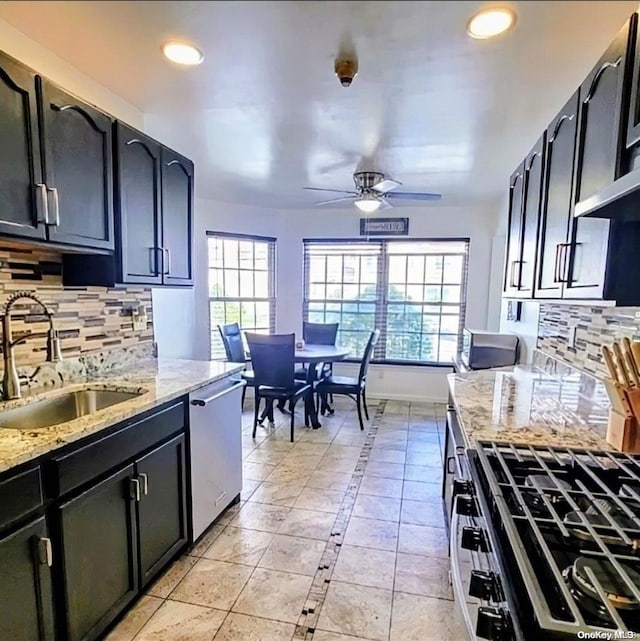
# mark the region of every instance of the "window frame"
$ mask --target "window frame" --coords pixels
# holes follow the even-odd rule
[[[388,247],[393,244],[424,243],[465,243],[465,251],[463,255],[462,278],[460,285],[460,302],[456,306],[459,310],[459,318],[457,340],[457,353],[461,351],[467,308],[467,292],[471,239],[467,237],[382,237],[376,238],[303,238],[303,319],[308,320],[310,303],[319,302],[309,298],[310,290],[310,253],[308,249],[314,245],[379,245],[381,249],[378,256],[376,292],[376,298],[365,302],[374,304],[374,326],[382,330],[378,346],[386,348],[387,324],[390,302],[387,295],[389,284],[389,256]],[[370,363],[377,364],[410,367],[453,368],[453,362],[405,360],[406,359],[380,358],[378,347]],[[348,357],[341,362],[357,363],[361,360],[356,357]],[[433,255],[446,257],[448,251]],[[427,304],[423,301],[414,304],[418,306]],[[324,300],[325,305],[332,301]],[[439,317],[443,315],[441,310]],[[439,305],[443,305],[442,300]]]
[[[214,360],[225,360],[214,358],[212,347],[213,332],[217,330],[217,325],[214,327],[211,311],[212,302],[232,303],[253,302],[268,302],[270,306],[269,317],[269,333],[276,333],[276,290],[277,284],[276,271],[277,249],[277,238],[257,235],[227,232],[221,232],[208,230],[205,235],[207,243],[207,289],[208,311],[209,341],[209,359]],[[241,242],[245,241],[267,243],[268,279],[268,296],[264,298],[256,298],[254,293],[254,298],[240,297],[212,297],[210,293],[210,283],[209,279],[211,267],[209,261],[209,238],[216,238],[234,240]],[[253,272],[255,271],[255,259]],[[224,273],[224,262],[222,269]]]

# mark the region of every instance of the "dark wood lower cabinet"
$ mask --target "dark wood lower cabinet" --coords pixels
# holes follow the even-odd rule
[[[53,641],[54,637],[53,603],[50,564],[52,557],[48,554],[51,550],[45,518],[40,517],[15,532],[0,539],[0,639],[8,641]]]
[[[140,544],[140,575],[141,587],[145,586],[187,542],[185,451],[185,437],[181,435],[154,450],[136,462],[137,477],[140,481],[142,494],[138,507],[138,517]]]
[[[138,593],[138,560],[135,512],[136,494],[134,483],[134,465],[128,465],[88,490],[59,507],[59,511],[64,572],[64,595],[67,635],[68,641],[90,641],[98,638],[105,629]]]

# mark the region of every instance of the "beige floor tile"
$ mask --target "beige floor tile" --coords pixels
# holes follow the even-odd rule
[[[261,485],[262,483],[261,481],[257,481],[246,479],[244,479],[241,494],[241,499],[246,501],[250,498]]]
[[[397,557],[395,575],[395,591],[445,599],[453,599],[453,595],[449,581],[449,561],[444,559],[399,553]]]
[[[290,469],[282,468],[282,466],[277,466],[269,476],[267,480],[272,483],[290,484],[298,483],[303,485],[307,482],[313,471],[314,470],[298,469]]]
[[[104,641],[132,641],[135,636],[163,603],[163,599],[152,596],[143,596],[127,614],[121,622],[110,632]]]
[[[316,470],[327,472],[332,472],[344,474],[353,474],[357,462],[344,459],[337,459],[325,460],[323,459],[318,466]]]
[[[339,510],[343,500],[344,496],[343,492],[313,488],[306,486],[303,490],[293,506],[298,509],[305,509],[336,514]]]
[[[227,615],[226,611],[218,610],[181,602],[167,600],[155,613],[142,629],[136,638],[136,641],[210,641],[216,633]]]
[[[399,533],[398,552],[443,558],[448,558],[448,542],[445,529],[426,526],[416,525],[401,523]]]
[[[261,485],[254,493],[249,500],[255,502],[287,507],[292,507],[302,490],[304,485],[300,483],[272,483],[265,480]]]
[[[171,594],[171,599],[188,603],[225,610],[229,610],[242,590],[253,571],[253,567],[205,559],[200,559],[178,585]]]
[[[368,476],[375,476],[394,479],[402,479],[404,474],[404,465],[396,463],[387,463],[375,461],[369,461],[366,466],[365,471]]]
[[[332,576],[332,580],[392,590],[394,586],[395,552],[348,545],[342,545]]]
[[[206,551],[225,528],[226,524],[217,523],[208,530],[200,539],[192,549],[188,551],[189,555],[197,557],[201,556]],[[233,513],[235,514],[235,505],[234,509]]]
[[[289,508],[253,502],[247,502],[242,508],[229,522],[232,526],[258,530],[269,532],[277,532],[288,513]]]
[[[232,608],[234,612],[292,623],[296,623],[301,614],[313,577],[258,568],[254,572]]]
[[[344,539],[345,544],[384,550],[395,551],[398,543],[398,524],[393,522],[369,519],[352,516],[349,522]]]
[[[245,460],[245,462],[262,464],[279,465],[287,454],[287,450],[277,450],[260,447],[252,450]]]
[[[399,450],[393,450],[377,449],[372,451],[368,461],[373,461],[404,464],[406,456],[405,453]]]
[[[432,526],[433,527],[445,527],[442,505],[442,501],[438,498],[432,498],[431,500],[425,501],[417,501],[404,499],[402,502],[401,515],[400,520],[404,523]]]
[[[229,614],[215,637],[215,641],[291,641],[295,630],[295,625],[291,624],[234,613]]]
[[[317,539],[325,541],[329,538],[335,518],[335,514],[292,508],[287,515],[280,528],[279,533],[307,538]]]
[[[257,565],[271,542],[274,535],[268,532],[228,526],[207,551],[203,554],[205,558],[233,563],[238,563],[246,565]]]
[[[358,494],[352,513],[353,516],[374,519],[398,522],[400,518],[400,514],[401,500],[396,498],[373,496],[365,494]]]
[[[344,635],[337,633],[320,630],[316,630],[313,636],[313,641],[373,641],[363,638],[365,637],[355,637],[347,635]]]
[[[319,469],[312,473],[307,483],[308,487],[333,490],[341,492],[346,491],[352,480],[352,475],[347,473],[330,472],[326,472]]]
[[[414,465],[430,467],[442,468],[443,464],[441,451],[438,445],[434,444],[431,449],[425,449],[421,451],[417,451],[412,449],[407,451],[406,458],[406,463],[410,465]]]
[[[317,454],[300,454],[294,450],[286,455],[284,459],[279,464],[280,469],[295,471],[299,470],[308,472],[310,475],[316,468],[324,456]]]
[[[240,510],[246,501],[242,500],[239,502],[229,506],[217,520],[216,524],[222,527],[226,526]]]
[[[168,569],[164,573],[148,590],[147,594],[162,598],[167,598],[171,592],[198,560],[196,556],[182,556],[170,565]]]
[[[341,633],[347,635],[358,636],[379,641],[387,641],[390,622],[392,591],[332,581],[329,587],[325,601],[320,612],[317,628],[323,630]]]
[[[376,476],[371,476],[365,473],[362,479],[359,489],[359,493],[362,494],[394,498],[400,498],[402,495],[403,480],[399,479],[389,479]]]
[[[402,494],[402,499],[421,501],[430,500],[434,498],[440,499],[442,490],[440,483],[424,483],[416,481],[405,481],[404,484]]]
[[[404,472],[404,479],[407,480],[423,482],[441,482],[442,476],[442,467],[433,467],[414,465],[406,465]]]
[[[322,556],[326,547],[325,541],[318,541],[305,538],[282,535],[276,535],[260,561],[259,566],[267,569],[313,576],[317,570]]]
[[[243,464],[243,477],[250,480],[264,481],[276,467],[273,465],[262,463],[255,463],[244,461]]]
[[[459,613],[453,602],[397,592],[394,596],[393,603],[392,620],[390,641],[460,641],[469,637],[465,627],[461,621]]]

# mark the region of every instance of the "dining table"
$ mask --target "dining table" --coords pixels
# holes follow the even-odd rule
[[[350,354],[350,349],[337,345],[328,345],[306,344],[300,348],[296,347],[294,359],[296,363],[303,363],[307,365],[307,382],[312,385],[318,380],[317,375],[317,369],[318,365],[337,362],[345,359]],[[321,427],[318,417],[318,411],[311,395],[305,402],[306,410],[309,416],[311,425],[315,430]],[[269,415],[266,407],[260,418],[261,421]],[[273,419],[272,414],[269,418]]]

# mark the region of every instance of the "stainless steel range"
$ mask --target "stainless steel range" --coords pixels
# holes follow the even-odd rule
[[[467,451],[468,476],[462,473],[452,486],[451,561],[454,590],[465,616],[470,638],[497,641],[514,641],[636,638],[635,632],[640,633],[640,458],[618,453],[489,442],[479,442],[475,450]]]

